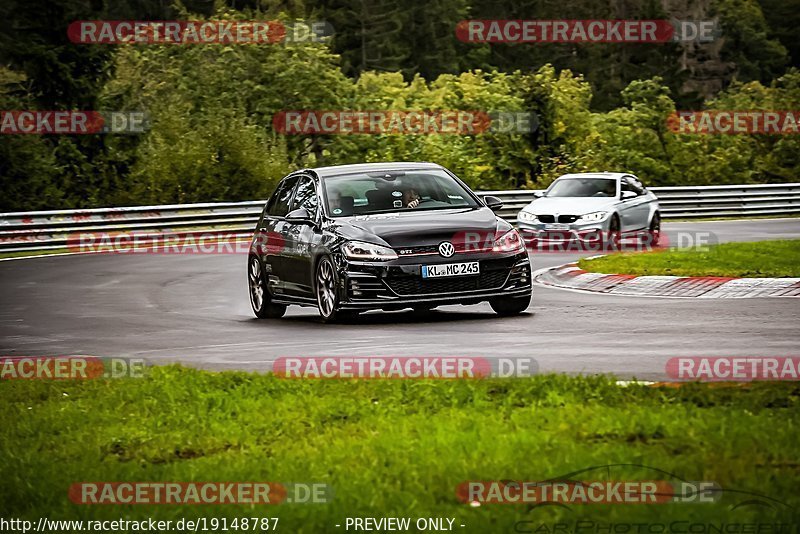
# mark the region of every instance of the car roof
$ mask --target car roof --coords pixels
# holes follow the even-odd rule
[[[598,178],[615,179],[619,179],[625,176],[634,176],[630,173],[608,172],[591,172],[589,173],[574,173],[562,175],[557,179],[568,178]]]
[[[367,163],[329,166],[305,169],[297,172],[312,172],[322,178],[339,175],[363,172],[371,172],[404,170],[443,169],[441,165],[428,162],[381,162],[377,163]]]

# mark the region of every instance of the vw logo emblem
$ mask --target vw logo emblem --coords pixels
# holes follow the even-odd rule
[[[455,252],[455,248],[451,242],[446,241],[441,243],[438,247],[439,254],[443,257],[448,258],[452,256]]]

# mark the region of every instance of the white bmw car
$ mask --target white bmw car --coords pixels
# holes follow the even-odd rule
[[[660,215],[658,201],[654,194],[648,191],[636,177],[629,173],[592,173],[568,174],[557,178],[544,193],[538,193],[537,198],[520,211],[517,218],[519,228],[526,240],[549,241],[578,241],[617,244],[621,238],[641,236],[646,237],[651,245],[657,245],[660,235]]]

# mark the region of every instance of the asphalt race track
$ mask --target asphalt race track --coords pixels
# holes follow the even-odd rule
[[[143,358],[153,363],[177,362],[210,369],[270,370],[272,360],[280,356],[360,355],[365,356],[531,356],[537,359],[541,372],[612,373],[624,378],[657,379],[666,377],[663,371],[667,359],[677,356],[797,356],[800,337],[800,299],[765,299],[719,300],[642,298],[587,294],[537,287],[527,313],[515,318],[497,318],[488,305],[441,307],[424,319],[409,312],[371,312],[348,324],[320,325],[315,309],[292,307],[282,320],[256,320],[249,310],[244,255],[121,255],[101,254],[0,261],[0,356],[84,354],[88,356]],[[680,237],[712,232],[720,242],[800,237],[800,219],[666,223],[663,229],[673,244]],[[580,254],[534,254],[534,269],[574,261]]]

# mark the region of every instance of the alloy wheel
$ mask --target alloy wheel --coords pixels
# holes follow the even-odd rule
[[[335,278],[332,264],[326,257],[320,261],[317,271],[316,292],[318,305],[320,312],[323,317],[327,318],[333,315],[335,311]]]

